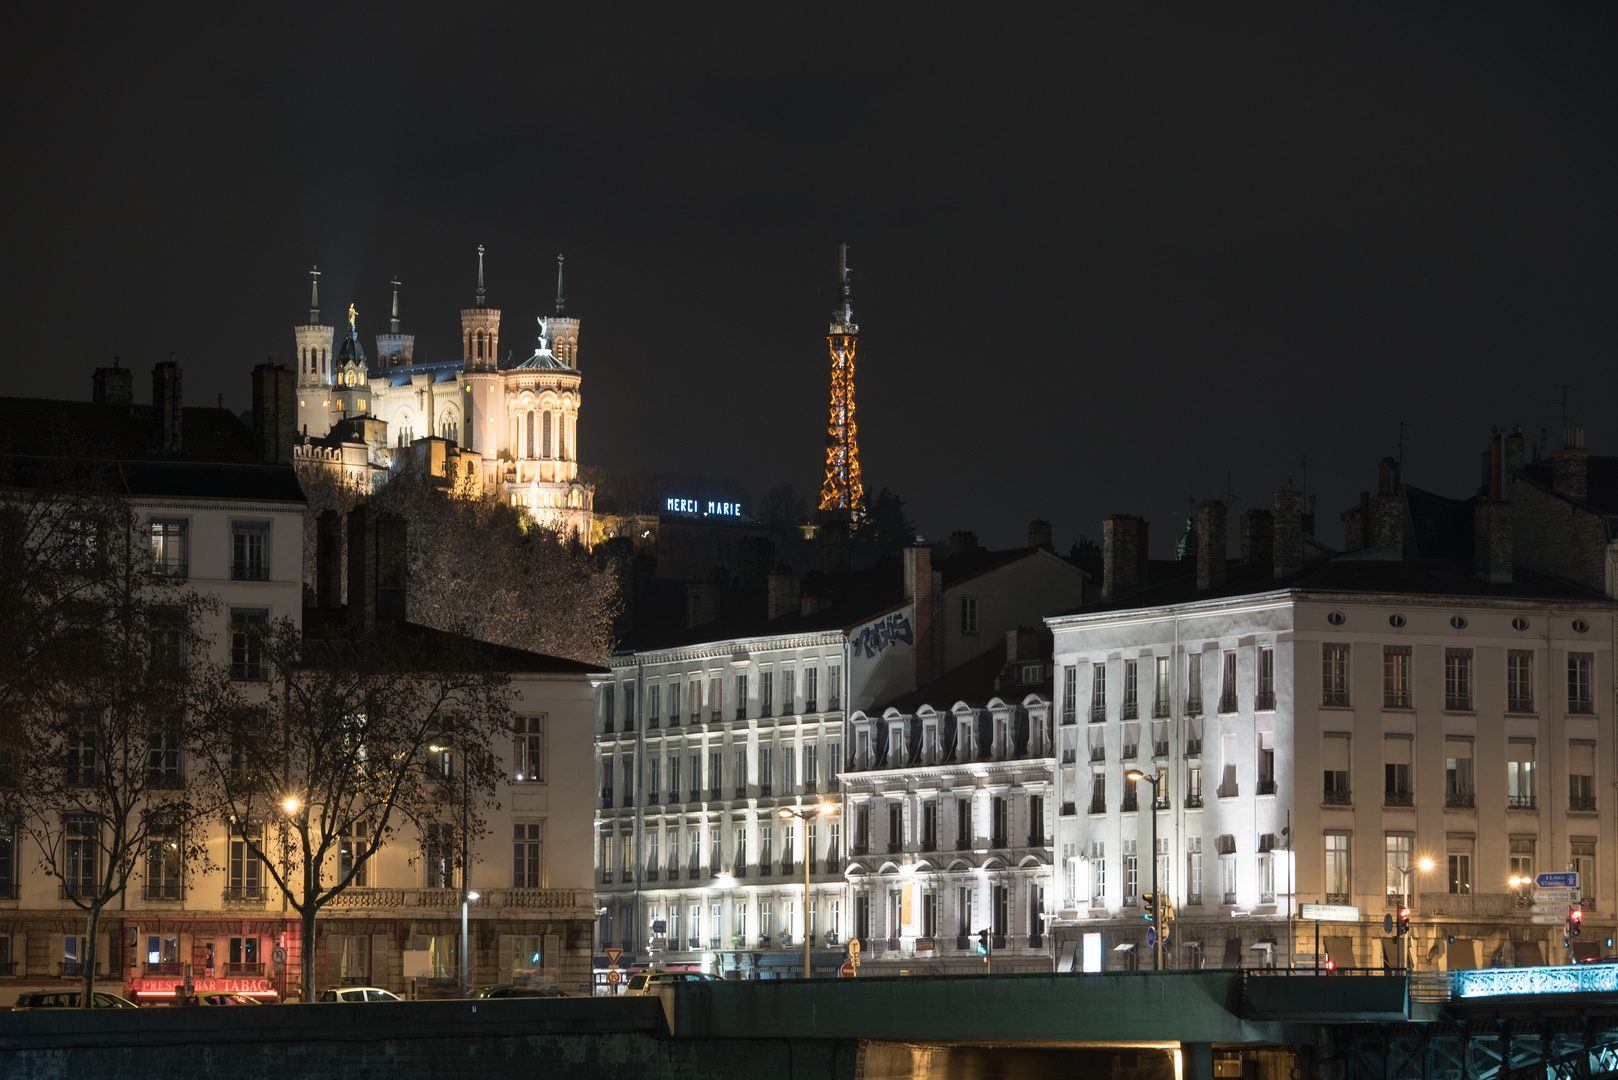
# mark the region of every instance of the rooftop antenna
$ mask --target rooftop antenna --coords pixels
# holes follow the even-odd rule
[[[556,316],[562,316],[564,312],[563,281],[563,255],[558,253],[557,260],[558,268],[557,289],[555,305]]]
[[[1232,473],[1227,470],[1227,480],[1226,503],[1227,509],[1240,501],[1240,497],[1231,490],[1231,479]]]
[[[318,325],[320,316],[318,293],[318,278],[320,274],[317,267],[312,266],[311,272],[310,325]]]
[[[1404,455],[1405,433],[1407,425],[1402,419],[1399,423],[1398,454],[1398,460],[1401,466],[1404,464]]]
[[[475,304],[478,308],[486,306],[483,259],[485,248],[481,243],[478,247],[478,279]]]
[[[390,281],[393,288],[393,294],[390,325],[390,333],[396,335],[400,333],[399,303],[398,292],[400,281],[395,277]]]

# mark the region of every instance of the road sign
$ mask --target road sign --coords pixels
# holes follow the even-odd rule
[[[666,932],[667,924],[665,920],[662,919],[652,920],[651,928],[654,934],[662,935]]]
[[[623,952],[622,948],[605,948],[604,953],[608,961],[609,966],[616,967]]]
[[[1559,888],[1557,889],[1535,889],[1532,894],[1532,900],[1536,903],[1575,902],[1580,900],[1580,891],[1576,888]]]
[[[1558,904],[1534,905],[1531,910],[1533,914],[1555,915],[1559,914],[1565,917],[1570,909],[1571,905],[1566,903]]]
[[[848,943],[848,952],[850,957],[856,959],[860,956],[861,948],[859,938],[851,938]]]
[[[286,961],[286,948],[278,946],[272,950],[272,962],[277,965],[283,965]]]
[[[1354,922],[1360,921],[1360,910],[1358,906],[1344,905],[1312,904],[1307,903],[1300,906],[1300,919],[1307,921]]]
[[[1565,872],[1563,873],[1540,873],[1536,879],[1536,885],[1540,888],[1578,888],[1580,883],[1578,872]]]
[[[1567,912],[1560,914],[1553,915],[1549,914],[1535,914],[1530,916],[1530,922],[1534,924],[1544,925],[1551,924],[1560,924],[1566,922],[1567,916]]]
[[[622,974],[616,970],[612,970],[607,973],[607,980],[610,985],[616,985],[622,980]]]
[[[1155,947],[1156,943],[1156,929],[1148,929],[1146,937],[1146,943],[1148,947]]]
[[[840,969],[840,976],[844,978],[851,978],[855,977],[856,973],[855,965],[851,962],[845,962]]]

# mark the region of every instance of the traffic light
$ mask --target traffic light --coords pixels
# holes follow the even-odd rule
[[[989,952],[989,933],[987,929],[983,929],[978,932],[978,943],[977,950],[980,955],[987,956]]]
[[[1156,922],[1156,895],[1153,893],[1145,893],[1142,898],[1143,902],[1143,915],[1146,922],[1151,923]]]
[[[1410,918],[1411,912],[1408,907],[1401,907],[1398,912],[1397,929],[1397,935],[1403,935],[1410,932]]]
[[[1567,930],[1569,938],[1579,936],[1582,929],[1582,909],[1578,907],[1574,907],[1569,910],[1567,918]]]

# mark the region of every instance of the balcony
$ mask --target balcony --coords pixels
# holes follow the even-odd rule
[[[1346,689],[1328,689],[1323,693],[1322,705],[1329,707],[1350,707],[1350,698]]]
[[[1136,794],[1130,793],[1124,796],[1121,808],[1123,812],[1133,812],[1138,810],[1138,802]]]
[[[1596,800],[1594,796],[1572,795],[1569,800],[1569,810],[1576,812],[1592,812],[1596,810]]]
[[[702,945],[700,938],[695,937],[687,938],[687,946],[689,951],[697,951],[701,949]]]
[[[1352,806],[1352,800],[1351,793],[1347,790],[1334,789],[1323,791],[1322,803],[1326,805],[1339,806]]]
[[[970,935],[957,935],[955,938],[955,949],[958,951],[970,951],[973,947],[971,940]]]
[[[1227,798],[1235,798],[1239,797],[1239,786],[1235,784],[1229,785],[1222,785],[1216,790],[1217,797],[1222,799]]]
[[[1120,756],[1122,760],[1135,760],[1138,756],[1138,744],[1130,744],[1126,743],[1122,747]]]
[[[992,836],[990,843],[991,848],[996,849],[1007,849],[1009,846],[1007,838],[1004,834]]]
[[[771,797],[773,794],[773,784],[766,782],[759,784],[759,791],[760,797]]]
[[[1515,896],[1509,893],[1487,894],[1454,894],[1446,893],[1421,893],[1415,910],[1419,916],[1499,917],[1513,914]]]
[[[767,857],[760,863],[759,870],[760,876],[771,876],[773,873],[773,864]]]
[[[7,977],[11,977],[17,974],[18,961],[0,961],[0,976]]]
[[[1153,742],[1154,752],[1154,757],[1160,759],[1165,759],[1169,757],[1169,744],[1167,741]]]
[[[1470,712],[1473,710],[1471,697],[1458,697],[1446,696],[1445,705],[1446,711]]]
[[[817,701],[813,698],[809,698],[805,700],[805,706],[804,711],[807,713],[813,713],[817,712]]]
[[[1200,758],[1202,750],[1202,741],[1199,737],[1198,739],[1186,739],[1185,757],[1189,758]]]
[[[0,899],[5,899],[14,900],[18,898],[18,884],[14,882],[0,882]]]
[[[796,876],[798,870],[798,866],[795,862],[785,861],[781,865],[781,874],[785,877],[791,877]]]
[[[60,976],[64,978],[82,977],[84,973],[83,961],[73,960],[64,960],[59,963]],[[95,970],[95,977],[100,978],[105,976],[106,970],[104,964],[98,963]]]
[[[1106,720],[1106,711],[1104,705],[1093,705],[1090,712],[1090,723],[1104,723]]]
[[[1199,794],[1188,794],[1185,799],[1185,807],[1188,809],[1200,809],[1204,805],[1202,796]]]
[[[1076,709],[1070,704],[1064,706],[1061,716],[1061,725],[1067,726],[1076,724]]]
[[[1034,933],[1027,936],[1027,944],[1030,949],[1038,949],[1043,947],[1043,939],[1042,934]]]
[[[177,960],[152,963],[148,962],[143,965],[144,973],[149,976],[176,976],[183,975],[184,963]]]
[[[861,842],[855,842],[851,848],[851,857],[864,857],[870,855],[868,844]]]
[[[142,892],[143,900],[165,900],[177,901],[185,899],[185,889],[182,883],[176,882],[147,882],[143,887]]]
[[[1062,764],[1067,765],[1071,765],[1076,763],[1076,750],[1070,749],[1065,749],[1062,753]]]
[[[735,798],[740,799],[745,799],[747,796],[747,789],[745,785],[737,785],[735,789]]]
[[[1261,779],[1257,781],[1257,794],[1261,796],[1269,795],[1272,796],[1276,794],[1276,781],[1272,779]]]
[[[614,796],[612,790],[604,790],[601,794],[600,799],[601,809],[611,809],[614,805]]]
[[[1138,701],[1131,699],[1126,699],[1122,707],[1121,719],[1126,720],[1139,719]]]
[[[1517,810],[1536,810],[1536,796],[1530,795],[1508,795],[1508,809]]]
[[[717,786],[710,787],[709,797],[711,801],[719,801],[721,798],[721,788]]]
[[[654,882],[659,880],[659,870],[655,867],[648,867],[645,872],[645,881]],[[742,871],[739,869],[736,876],[742,876]]]
[[[1042,832],[1036,832],[1029,835],[1027,839],[1027,847],[1042,847],[1046,845],[1046,838]]]
[[[1193,696],[1187,698],[1186,711],[1187,717],[1197,717],[1202,715],[1203,711],[1203,702],[1200,696]]]
[[[1445,800],[1446,808],[1475,809],[1475,794],[1471,792],[1447,792]]]
[[[996,950],[1003,950],[1007,947],[1006,944],[1007,939],[1004,933],[991,935],[992,948]]]
[[[1061,803],[1060,810],[1060,816],[1076,816],[1076,804],[1071,801]]]
[[[695,803],[700,801],[700,789],[690,789],[688,802]]]
[[[1096,746],[1091,748],[1090,753],[1090,761],[1093,763],[1105,762],[1105,748],[1102,746]]]
[[[1152,713],[1152,719],[1167,719],[1170,715],[1170,706],[1168,700],[1166,698],[1155,701]]]
[[[1089,813],[1094,814],[1102,814],[1106,813],[1106,807],[1104,798],[1093,798],[1089,809]]]
[[[243,581],[268,581],[270,576],[269,568],[267,564],[255,562],[238,562],[232,562],[231,571],[232,580]]]
[[[1255,711],[1273,711],[1275,708],[1275,695],[1273,691],[1255,693],[1254,708]]]
[[[1413,794],[1408,791],[1391,791],[1385,792],[1384,803],[1385,807],[1411,807],[1413,803]]]
[[[1518,713],[1525,714],[1534,712],[1534,707],[1532,699],[1520,697],[1508,698],[1507,711],[1511,713]]]
[[[93,882],[71,882],[64,880],[59,882],[58,893],[59,899],[87,898],[92,897],[97,893],[97,885]]]
[[[886,846],[888,854],[900,854],[903,850],[903,846],[902,842],[893,841],[889,841]]]

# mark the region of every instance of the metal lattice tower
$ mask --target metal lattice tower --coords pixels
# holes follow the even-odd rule
[[[858,331],[852,312],[845,243],[840,246],[840,293],[832,317],[828,338],[831,360],[831,385],[825,473],[818,508],[822,511],[842,511],[858,514],[864,511],[864,496],[858,452],[855,406],[855,359]]]

